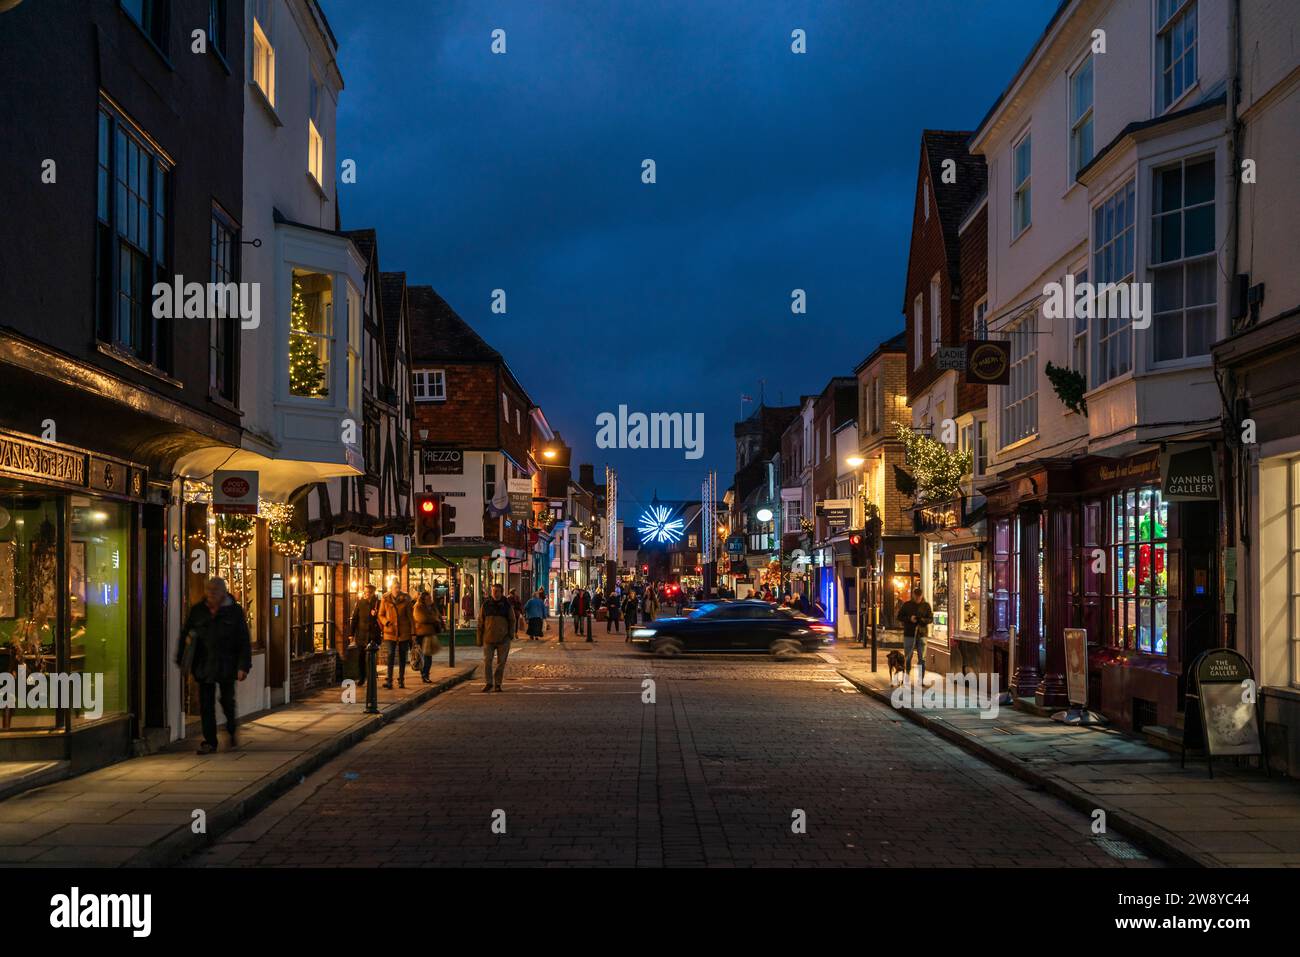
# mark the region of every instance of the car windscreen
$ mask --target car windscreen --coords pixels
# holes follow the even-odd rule
[[[707,603],[699,606],[690,612],[688,617],[693,618],[703,617],[718,609],[720,606],[714,603]]]

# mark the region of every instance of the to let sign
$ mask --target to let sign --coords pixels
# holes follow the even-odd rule
[[[212,498],[213,510],[215,514],[256,514],[258,505],[258,472],[243,470],[219,470],[214,473]]]

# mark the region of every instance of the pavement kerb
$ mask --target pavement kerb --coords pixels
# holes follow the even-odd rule
[[[1107,827],[1112,827],[1176,866],[1201,868],[1222,866],[1214,858],[1199,851],[1190,843],[1143,819],[1135,818],[1122,810],[1108,806],[1094,796],[1085,795],[988,746],[941,721],[933,720],[922,712],[909,708],[896,708],[898,712],[929,731],[958,746],[996,767],[1063,800],[1087,814],[1098,808],[1105,810]],[[840,675],[856,687],[860,692],[893,706],[888,693],[867,684],[844,668],[836,668]]]
[[[214,843],[218,837],[234,828],[293,787],[304,777],[392,721],[431,699],[472,677],[479,665],[472,664],[390,705],[377,715],[366,715],[348,728],[300,755],[279,771],[260,779],[242,791],[222,802],[207,815],[205,834],[195,834],[186,823],[124,862],[123,867],[171,867],[192,854]]]

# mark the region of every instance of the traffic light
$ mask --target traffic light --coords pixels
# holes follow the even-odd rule
[[[422,547],[436,547],[441,545],[443,532],[441,499],[439,495],[426,493],[416,495],[416,545]]]
[[[441,506],[441,535],[446,536],[456,535],[456,507],[443,500]]]
[[[851,553],[851,562],[854,567],[860,568],[869,566],[868,536],[865,530],[851,530],[848,537]]]

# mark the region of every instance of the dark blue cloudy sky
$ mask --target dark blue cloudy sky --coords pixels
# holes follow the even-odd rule
[[[575,451],[575,461],[610,462],[620,473],[624,516],[657,490],[661,497],[695,496],[706,468],[718,469],[720,491],[729,485],[734,466],[733,429],[742,393],[790,404],[846,373],[878,343],[902,328],[901,305],[920,133],[923,128],[969,129],[978,123],[1048,22],[1057,0],[850,0],[846,2],[777,2],[773,0],[500,0],[320,0],[338,39],[345,85],[338,123],[338,157],[358,160],[358,183],[341,188],[344,227],[376,226],[384,269],[406,269],[412,282],[431,284],[498,350]],[[595,448],[596,416],[623,403],[633,410],[704,413],[705,458],[688,462],[680,451],[606,451]],[[791,315],[793,288],[807,290],[808,314]],[[792,54],[790,34],[797,27],[807,32],[807,54]],[[494,288],[507,291],[508,315],[489,311]],[[507,54],[490,53],[491,32],[506,30]],[[641,163],[656,160],[658,183],[642,185]]]

